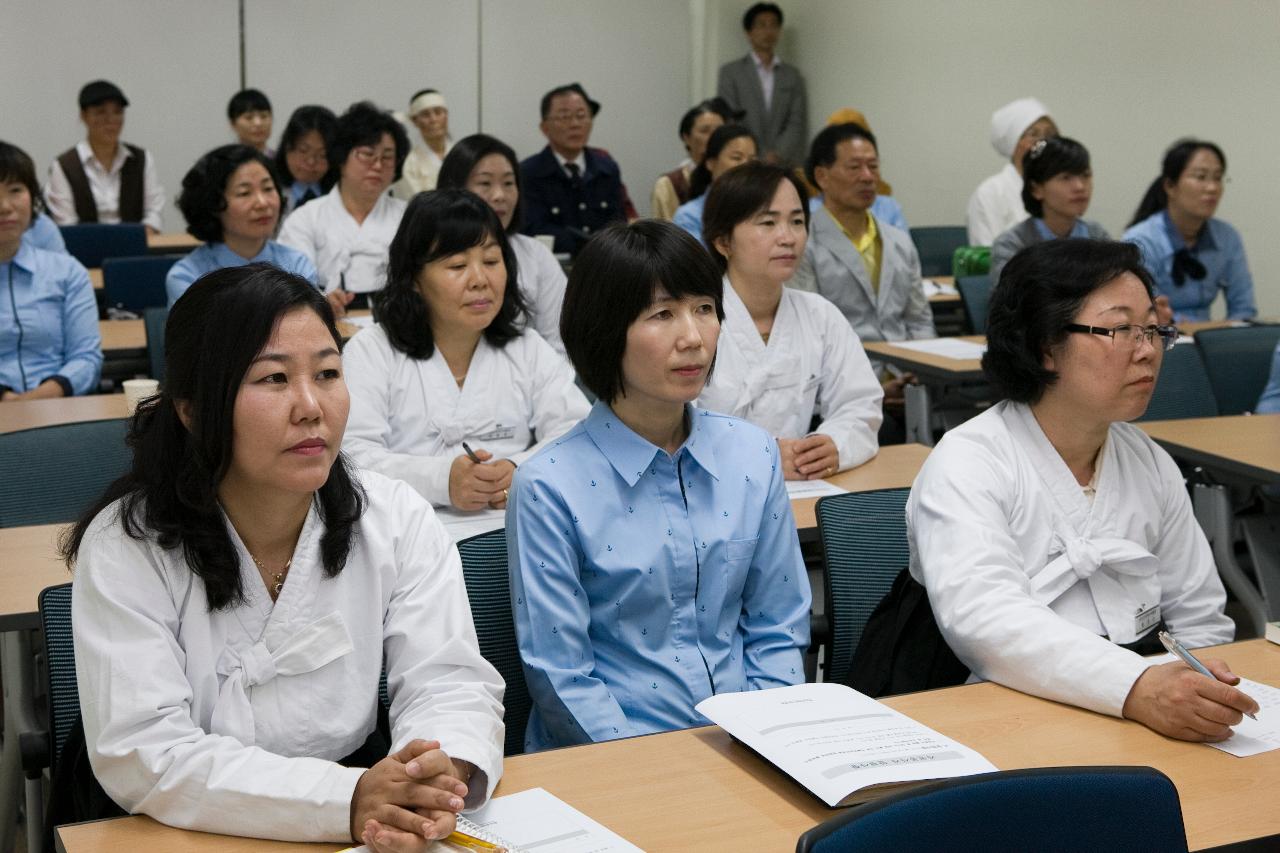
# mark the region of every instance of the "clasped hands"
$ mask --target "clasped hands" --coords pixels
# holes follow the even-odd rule
[[[447,837],[455,828],[456,815],[463,807],[468,790],[466,783],[475,768],[467,762],[453,760],[441,750],[439,742],[416,739],[397,752],[378,762],[360,777],[352,797],[350,827],[352,838],[360,841],[378,853],[421,853],[429,848],[431,841]]]
[[[514,463],[506,459],[491,461],[493,455],[484,449],[474,451],[480,462],[476,462],[463,454],[454,459],[450,469],[448,488],[450,503],[461,510],[479,510],[488,507],[499,509],[506,508],[507,494],[516,467]]]

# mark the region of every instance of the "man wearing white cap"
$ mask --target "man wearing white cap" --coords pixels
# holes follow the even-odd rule
[[[418,193],[435,189],[441,165],[452,144],[448,126],[448,108],[443,96],[435,89],[424,89],[415,94],[411,100],[408,117],[420,132],[423,144],[415,145],[405,160],[401,178],[392,188],[392,193],[395,197],[408,200]]]
[[[970,197],[967,208],[968,241],[970,245],[990,246],[1001,233],[1025,219],[1027,214],[1022,201],[1022,161],[1027,151],[1039,140],[1058,135],[1058,130],[1045,105],[1037,99],[1029,97],[1016,100],[1001,107],[992,114],[990,139],[995,150],[1009,161],[1000,171],[984,180]]]

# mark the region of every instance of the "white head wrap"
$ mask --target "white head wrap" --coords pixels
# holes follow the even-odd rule
[[[1041,117],[1049,116],[1049,109],[1036,98],[1029,97],[1019,99],[1005,105],[995,111],[992,115],[990,137],[991,143],[997,152],[1005,159],[1011,158],[1021,135]]]
[[[412,118],[421,112],[429,108],[438,107],[447,109],[447,105],[443,96],[438,92],[431,92],[420,95],[412,101],[409,107],[408,115]]]

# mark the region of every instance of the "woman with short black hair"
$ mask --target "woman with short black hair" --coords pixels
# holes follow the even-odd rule
[[[1085,147],[1073,139],[1059,136],[1037,141],[1024,156],[1022,202],[1029,217],[1000,234],[992,244],[990,276],[997,281],[1004,266],[1012,256],[1027,246],[1047,240],[1068,238],[1109,239],[1107,231],[1096,222],[1084,219],[1092,194],[1092,172],[1089,153]]]
[[[304,253],[273,241],[283,200],[272,162],[263,153],[247,145],[236,144],[219,147],[201,157],[184,177],[177,204],[188,224],[187,232],[206,243],[175,262],[166,276],[166,291],[170,307],[202,275],[217,269],[257,262],[269,263],[316,283],[317,273],[310,259]]]
[[[513,150],[500,140],[485,134],[476,134],[462,139],[453,145],[440,168],[437,185],[441,189],[466,189],[478,195],[492,207],[500,219],[516,261],[519,287],[529,318],[529,325],[561,354],[565,351],[558,332],[566,278],[563,269],[548,247],[538,238],[518,233],[523,224],[523,212],[519,163]]]
[[[285,200],[284,217],[301,206],[320,197],[329,191],[337,179],[337,169],[333,168],[328,152],[332,145],[337,119],[330,109],[317,105],[304,105],[296,109],[290,117],[281,138],[275,157],[276,169],[281,181]]]
[[[1165,735],[1186,740],[1223,741],[1244,712],[1257,710],[1252,700],[1229,686],[1237,681],[1222,661],[1206,662],[1218,680],[1205,678],[1181,663],[1154,664],[1142,656],[1162,652],[1157,632],[1168,629],[1190,648],[1228,642],[1234,631],[1210,548],[1193,514],[1181,473],[1169,455],[1140,430],[1127,423],[1145,412],[1165,353],[1177,341],[1176,328],[1157,325],[1151,281],[1132,244],[1087,240],[1056,240],[1034,244],[1012,258],[992,294],[983,369],[1002,402],[943,436],[916,478],[907,507],[912,577],[924,584],[944,639],[975,676],[1046,698],[1137,721]]]
[[[196,282],[170,312],[165,335],[167,373],[159,395],[143,401],[129,426],[134,463],[69,533],[62,551],[74,566],[73,633],[86,749],[98,783],[120,807],[175,826],[211,832],[300,841],[366,841],[382,852],[393,843],[442,837],[453,829],[456,812],[485,802],[502,770],[502,680],[479,653],[457,552],[427,504],[403,484],[354,467],[339,453],[349,404],[340,355],[342,342],[327,302],[307,281],[263,263],[217,270]],[[379,730],[379,673],[385,671],[390,701],[388,730]]]
[[[240,144],[249,146],[259,151],[269,158],[274,157],[276,153],[267,147],[269,141],[273,123],[272,105],[266,95],[258,89],[248,88],[238,92],[228,101],[227,118]]]
[[[514,468],[585,415],[589,407],[564,359],[536,334],[523,333],[523,301],[517,284],[514,256],[498,216],[484,200],[466,190],[438,190],[413,197],[391,245],[387,284],[376,307],[379,324],[354,335],[343,358],[354,403],[345,448],[364,467],[404,480],[435,505],[467,510],[504,507]]]
[[[527,750],[597,741],[704,724],[694,705],[715,693],[767,688],[803,682],[802,652],[808,645],[810,591],[774,440],[757,426],[692,406],[712,370],[723,312],[720,272],[699,244],[670,222],[642,220],[607,228],[583,246],[571,271],[562,320],[562,340],[584,384],[599,397],[587,418],[518,469],[507,514],[508,554],[518,641],[534,706],[525,736]]]

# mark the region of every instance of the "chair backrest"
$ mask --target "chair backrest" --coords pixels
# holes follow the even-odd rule
[[[470,605],[482,655],[495,667],[506,682],[504,701],[506,734],[505,755],[523,754],[525,731],[532,703],[525,679],[517,642],[510,593],[505,530],[499,529],[466,539],[458,544]]]
[[[48,694],[51,741],[51,766],[56,766],[63,747],[79,715],[79,704],[71,618],[72,596],[72,583],[66,583],[44,589],[38,596],[38,608],[45,646],[48,680]]]
[[[955,284],[960,295],[970,334],[984,335],[986,331],[989,303],[993,284],[989,274],[974,276],[963,276],[956,279]]]
[[[165,364],[164,344],[165,340],[165,328],[167,321],[168,307],[153,307],[143,310],[144,325],[150,377],[160,382],[164,382]]]
[[[101,267],[105,259],[124,256],[144,256],[148,251],[145,227],[138,223],[103,224],[99,223],[84,223],[73,225],[65,225],[60,228],[68,252],[88,268]]]
[[[168,306],[165,280],[169,270],[182,255],[160,255],[156,256],[122,257],[106,258],[102,263],[104,299],[109,307],[117,307],[140,314],[147,308]]]
[[[922,276],[949,276],[952,271],[952,259],[955,249],[967,245],[967,232],[965,226],[934,226],[928,227],[910,228],[910,236],[917,249],[920,259]]]
[[[1195,337],[1218,405],[1219,413],[1223,415],[1237,415],[1254,409],[1268,381],[1274,351],[1280,339],[1280,325],[1261,325],[1239,328],[1206,329],[1196,333]]]
[[[127,471],[133,454],[125,442],[128,422],[124,419],[71,423],[0,434],[0,527],[71,522],[76,520],[105,490],[110,483]]]
[[[844,494],[819,498],[815,508],[819,535],[824,549],[826,596],[831,639],[826,660],[825,681],[845,683],[858,644],[869,617],[890,588],[896,576],[909,562],[905,510],[909,489],[902,488]]]
[[[1081,767],[1041,768],[995,772],[932,783],[857,806],[801,835],[796,853],[845,853],[857,850],[890,850],[899,853],[944,849],[958,853],[998,850],[1111,851],[1141,850],[1145,853],[1187,853],[1187,842],[1178,793],[1170,779],[1156,769],[1141,766]]]
[[[1178,344],[1171,350],[1164,353],[1160,372],[1153,395],[1145,412],[1137,421],[1145,421],[1218,416],[1219,412],[1217,403],[1198,346],[1190,344]]]

